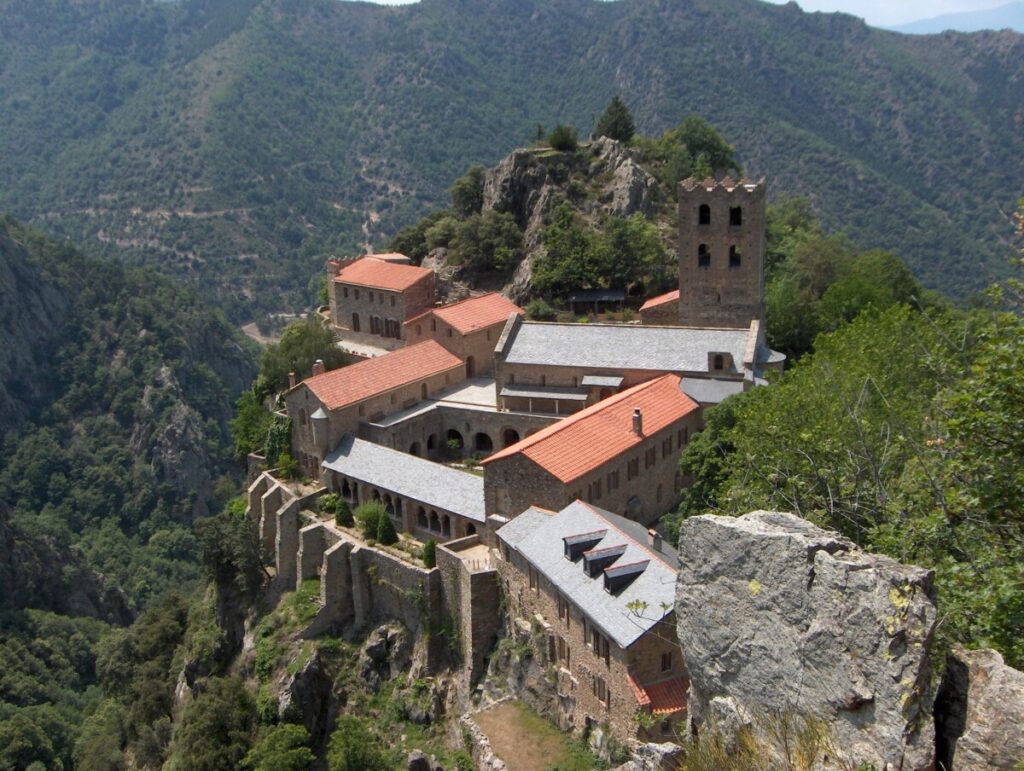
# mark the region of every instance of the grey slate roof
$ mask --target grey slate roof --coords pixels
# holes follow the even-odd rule
[[[504,361],[514,364],[532,364],[588,367],[598,369],[633,369],[675,372],[708,372],[708,352],[730,352],[736,366],[742,367],[749,331],[745,329],[735,330],[623,325],[571,324],[524,322],[516,329]]]
[[[498,538],[521,555],[553,584],[556,589],[575,605],[618,646],[626,649],[673,610],[677,570],[669,564],[668,558],[648,548],[644,543],[633,538],[616,524],[622,518],[577,500],[554,515],[537,508],[528,509],[497,530]],[[648,560],[648,566],[635,580],[616,595],[606,592],[602,575],[591,578],[584,572],[582,557],[574,562],[564,556],[563,537],[608,530],[595,549],[625,545],[625,552],[612,564],[618,566]],[[633,601],[647,602],[647,607],[640,615],[626,607]]]
[[[622,383],[624,378],[620,376],[604,375],[593,375],[585,375],[580,382],[582,387],[603,387],[618,388]]]
[[[576,401],[586,401],[588,397],[587,393],[577,389],[565,387],[554,387],[510,384],[506,384],[501,388],[500,397],[516,397],[565,400]]]
[[[419,501],[429,506],[455,513],[479,522],[485,522],[484,489],[483,478],[357,438],[347,433],[335,449],[326,457],[322,465],[355,480]]]
[[[742,392],[744,387],[744,381],[732,380],[724,380],[712,378],[689,378],[683,377],[680,386],[684,393],[696,401],[703,404],[715,404],[719,403],[731,395]]]

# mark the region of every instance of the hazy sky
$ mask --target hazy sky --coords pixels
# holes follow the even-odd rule
[[[891,26],[950,13],[987,9],[1006,4],[1009,0],[797,0],[800,6],[806,11],[841,11],[863,17],[871,24],[879,26]],[[405,4],[416,0],[372,0],[384,4]],[[789,0],[767,0],[780,4]]]

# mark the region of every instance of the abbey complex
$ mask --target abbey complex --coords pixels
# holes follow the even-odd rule
[[[729,179],[682,182],[678,204],[679,290],[647,301],[637,322],[610,324],[543,323],[524,320],[524,311],[496,292],[436,305],[434,270],[414,266],[400,253],[329,261],[329,316],[342,344],[371,346],[382,353],[330,372],[317,363],[311,377],[291,384],[285,396],[293,456],[319,488],[295,492],[266,472],[249,487],[250,507],[281,582],[320,576],[324,624],[363,623],[386,617],[420,623],[406,599],[410,592],[425,599],[427,617],[457,619],[467,681],[480,678],[502,627],[533,641],[557,670],[558,719],[568,731],[604,724],[619,739],[668,737],[685,714],[688,677],[674,632],[673,601],[679,557],[656,530],[658,519],[679,504],[679,453],[702,426],[702,410],[736,392],[764,385],[767,370],[783,368],[784,357],[766,347],[763,319],[765,183]],[[437,567],[418,566],[326,519],[303,513],[317,496],[331,492],[352,506],[379,500],[399,533],[438,544]]]

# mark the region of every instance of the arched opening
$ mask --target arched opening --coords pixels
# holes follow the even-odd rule
[[[410,446],[409,450],[409,454],[419,457],[421,456],[421,447],[419,442],[413,442]]]
[[[352,330],[355,332],[360,332],[360,321],[359,314],[353,311],[352,316]]]
[[[724,357],[720,354],[715,354],[713,358],[713,366],[714,370],[719,371],[724,369]]]
[[[417,513],[416,517],[418,526],[424,529],[429,529],[429,522],[427,514],[423,506],[417,508]]]
[[[441,527],[440,519],[436,511],[431,510],[429,517],[429,530],[436,532],[441,532]]]
[[[711,221],[711,210],[709,204],[703,204],[699,206],[698,223],[700,225],[710,225]]]
[[[507,428],[503,432],[503,446],[508,447],[520,441],[519,433],[515,429]]]
[[[443,515],[441,519],[441,533],[443,537],[450,537],[451,533],[451,523],[449,515]]]
[[[475,376],[475,360],[473,356],[468,356],[466,360],[466,370],[467,378],[471,378]]]
[[[426,382],[421,384],[420,394],[421,400],[426,400],[428,395],[428,390]]]
[[[342,482],[341,491],[341,495],[348,499],[352,499],[352,489],[347,479]]]
[[[432,455],[436,451],[438,439],[436,434],[431,434],[427,440],[427,447],[428,457]]]
[[[710,252],[708,246],[705,244],[700,244],[698,248],[698,268],[710,268]]]
[[[460,454],[464,446],[464,441],[461,433],[455,429],[449,429],[446,436],[446,444],[447,450],[453,454]]]
[[[737,246],[734,245],[730,246],[729,255],[729,265],[730,269],[741,268],[741,249]]]
[[[742,207],[738,206],[736,207],[730,207],[729,220],[729,225],[735,227],[742,226]]]
[[[402,499],[396,496],[394,499],[394,517],[401,518],[403,512]]]
[[[476,528],[474,524],[470,523],[466,525],[466,535],[468,536],[477,534]]]
[[[493,443],[489,435],[483,432],[477,432],[474,438],[474,447],[475,451],[488,453],[493,451]]]

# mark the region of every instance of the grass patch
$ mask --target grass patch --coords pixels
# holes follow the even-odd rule
[[[496,754],[517,771],[589,771],[607,768],[607,764],[601,761],[589,751],[585,744],[566,735],[550,722],[538,715],[522,701],[512,701],[473,716],[474,720],[487,735]]]
[[[255,672],[261,682],[266,682],[281,664],[282,660],[288,652],[292,638],[312,621],[319,610],[320,583],[318,579],[310,579],[302,582],[298,590],[284,597],[278,607],[266,616],[257,627],[254,634]],[[311,650],[304,644],[299,667],[305,664],[311,654]]]

